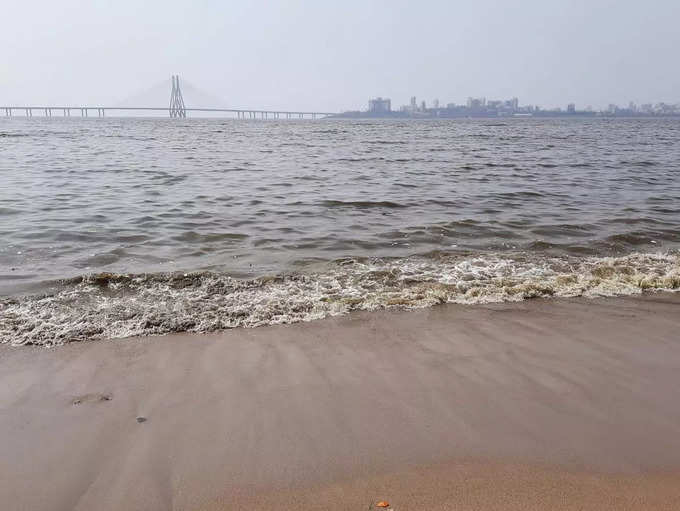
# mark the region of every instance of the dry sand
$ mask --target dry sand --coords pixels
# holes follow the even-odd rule
[[[179,335],[73,344],[54,349],[0,346],[0,510],[69,510],[368,509],[379,500],[388,500],[393,509],[680,509],[680,294],[659,294],[642,297],[601,300],[543,300],[484,306],[444,306],[409,312],[361,313],[304,324],[234,330],[212,335]]]

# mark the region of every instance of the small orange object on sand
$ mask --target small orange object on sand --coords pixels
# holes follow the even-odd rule
[[[385,502],[386,501],[381,501],[376,504],[376,507],[379,507],[384,508],[389,506],[389,503]]]

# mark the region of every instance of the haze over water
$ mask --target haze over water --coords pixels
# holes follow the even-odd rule
[[[0,313],[13,321],[12,334],[25,333],[24,342],[58,342],[80,337],[112,336],[180,330],[202,330],[308,319],[351,309],[395,305],[427,305],[438,301],[488,301],[521,298],[527,293],[511,287],[590,272],[609,256],[628,268],[604,289],[601,280],[564,293],[582,295],[600,285],[602,294],[631,291],[621,288],[621,275],[668,279],[647,287],[674,287],[680,244],[680,124],[677,120],[537,119],[427,121],[266,121],[138,119],[0,120],[0,295],[6,297]],[[84,334],[73,333],[74,310],[69,300],[109,315],[104,325],[95,321]],[[45,320],[55,333],[37,333],[27,318],[49,309]],[[298,296],[297,309],[279,300],[279,310],[273,310],[276,295]],[[104,272],[113,274],[105,277],[61,280]],[[258,277],[289,275],[266,284]],[[158,297],[166,300],[164,312],[156,309]],[[539,295],[563,293],[554,289],[533,292]],[[438,298],[427,295],[435,288],[445,296]],[[238,295],[244,285],[254,295]],[[177,286],[176,278],[195,279]],[[219,290],[204,288],[221,281]],[[252,316],[261,305],[263,317]],[[248,312],[234,311],[246,303]]]

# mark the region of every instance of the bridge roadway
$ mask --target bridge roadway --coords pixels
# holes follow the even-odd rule
[[[62,112],[62,117],[71,117],[71,110],[80,111],[81,117],[89,117],[89,111],[97,111],[97,117],[105,117],[106,111],[143,111],[170,112],[170,108],[162,107],[112,107],[90,106],[72,106],[68,107],[62,106],[0,106],[0,111],[4,110],[6,117],[13,117],[15,111],[24,112],[26,117],[33,117],[33,111],[43,112],[45,117],[52,117],[53,111]],[[336,113],[300,111],[282,111],[246,109],[200,108],[185,108],[185,112],[235,113],[238,119],[281,119],[297,119],[324,117],[335,115]]]

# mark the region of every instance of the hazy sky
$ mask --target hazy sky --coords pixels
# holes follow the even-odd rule
[[[565,107],[568,102],[601,107],[610,102],[680,102],[680,0],[516,0],[432,1],[370,0],[204,1],[2,0],[0,39],[0,104],[37,103],[115,103],[146,89],[176,73],[203,90],[224,99],[224,106],[279,109],[343,110],[365,108],[369,96],[391,97],[394,106],[407,103],[412,94],[420,100],[463,103],[469,95],[496,99],[518,96],[521,104]]]

